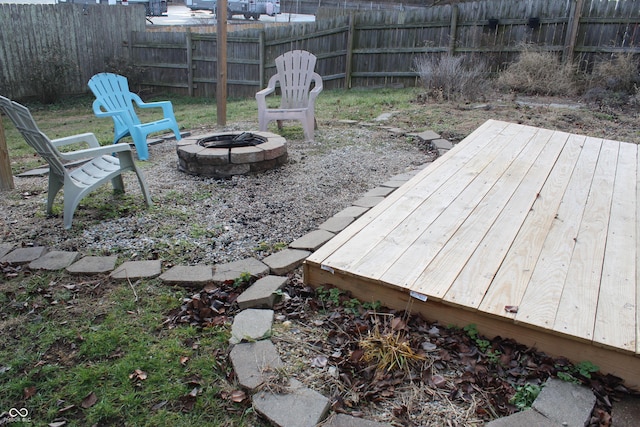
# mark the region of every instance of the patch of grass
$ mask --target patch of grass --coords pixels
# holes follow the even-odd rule
[[[44,273],[37,276],[23,276],[7,280],[2,286],[4,298],[0,299],[3,331],[0,341],[0,408],[28,408],[30,419],[38,425],[45,425],[56,420],[66,420],[67,426],[104,425],[171,426],[214,425],[260,426],[265,425],[242,404],[235,404],[220,397],[221,390],[234,388],[227,380],[228,370],[226,356],[229,334],[227,327],[199,328],[184,326],[169,328],[163,325],[167,313],[179,305],[188,292],[178,288],[169,288],[152,279],[135,283],[140,298],[136,301],[129,284],[103,278],[96,289],[61,273]],[[93,394],[96,400],[85,399]]]

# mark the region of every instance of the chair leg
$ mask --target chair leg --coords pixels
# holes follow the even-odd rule
[[[314,142],[314,120],[315,119],[306,117],[302,119],[301,120],[302,125],[304,131],[305,139],[310,142]]]
[[[111,180],[113,188],[114,188],[114,192],[118,192],[123,193],[125,192],[123,180],[121,175],[118,175]]]
[[[141,161],[145,161],[149,159],[149,155],[147,143],[146,139],[146,134],[143,134],[137,127],[131,131],[131,135],[134,141],[138,157]]]
[[[144,177],[136,168],[134,171],[136,173],[141,190],[145,199],[145,202],[147,206],[152,206],[153,202],[145,180]]]
[[[50,172],[49,175],[49,183],[48,190],[47,199],[46,214],[52,214],[52,208],[55,198],[57,194],[63,186],[63,182]]]

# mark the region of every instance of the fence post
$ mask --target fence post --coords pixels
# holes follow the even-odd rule
[[[14,189],[14,185],[7,145],[1,115],[0,116],[0,191],[9,190]]]
[[[186,37],[186,59],[187,65],[188,95],[192,98],[194,93],[193,82],[193,61],[192,40],[192,36],[191,29],[187,26],[185,35]]]
[[[226,125],[227,105],[227,16],[227,0],[222,0],[217,2],[217,59],[216,95],[217,115],[217,124],[221,126]]]
[[[455,52],[455,47],[457,39],[457,33],[458,11],[458,6],[453,4],[452,9],[449,40],[448,53],[449,55],[453,55]]]
[[[265,70],[266,66],[265,61],[265,33],[263,29],[259,34],[258,46],[259,52],[259,90],[265,87],[266,83],[265,74],[266,74]]]
[[[351,79],[353,55],[353,45],[355,26],[355,18],[353,13],[350,13],[349,18],[348,24],[347,45],[346,55],[345,62],[345,88],[350,89],[352,84]]]
[[[584,0],[572,0],[568,23],[567,24],[567,31],[565,40],[565,44],[562,57],[563,63],[568,63],[572,61],[575,48],[580,17],[582,12]]]

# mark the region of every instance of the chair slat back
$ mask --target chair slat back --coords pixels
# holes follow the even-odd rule
[[[294,50],[284,53],[275,60],[277,71],[279,77],[282,96],[281,104],[281,108],[305,108],[308,104],[308,97],[317,59],[315,55],[303,50]]]
[[[136,113],[132,102],[133,96],[129,88],[127,77],[111,73],[100,73],[95,75],[89,80],[88,85],[96,98],[96,102],[101,106],[103,111],[112,111],[123,110],[127,112],[127,116],[133,124],[140,124],[140,121]],[[114,120],[116,123],[116,128],[128,128],[122,117],[114,116]]]
[[[65,175],[66,171],[63,164],[60,159],[60,153],[50,140],[38,127],[29,110],[24,106],[12,101],[7,98],[0,96],[0,107],[7,115],[30,146],[41,156],[46,160],[50,167],[50,173],[54,173],[61,177]]]

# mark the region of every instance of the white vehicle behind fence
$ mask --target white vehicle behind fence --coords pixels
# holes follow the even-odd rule
[[[261,14],[272,16],[280,13],[280,0],[230,0],[227,4],[227,18],[230,19],[235,15],[243,15],[246,20],[251,19],[258,20]],[[185,5],[192,10],[210,10],[217,14],[217,0],[185,0]]]

